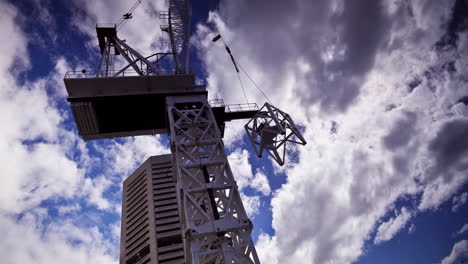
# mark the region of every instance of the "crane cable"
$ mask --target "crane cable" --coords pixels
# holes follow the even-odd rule
[[[244,96],[248,104],[248,100],[242,83],[239,73],[238,65],[240,69],[241,69],[248,78],[261,93],[267,100],[271,105],[272,103],[272,102],[257,84],[253,79],[244,69],[239,62],[235,59],[226,43],[219,33],[217,36],[212,39],[212,42],[216,42],[217,40],[221,39],[227,51],[230,56],[236,70],[242,90],[244,94]]]
[[[243,68],[240,63],[237,63],[238,65],[241,69],[246,75],[249,79],[254,85],[261,93],[267,100],[269,103],[273,105],[273,103],[271,101],[262,90],[257,84]]]
[[[142,0],[137,0],[134,5],[130,8],[130,10],[121,17],[116,24],[117,31],[118,30],[120,30],[126,23],[129,19],[133,18],[133,14],[132,14],[137,7],[141,4]]]
[[[246,100],[247,104],[249,104],[249,102],[244,89],[243,84],[241,80],[239,72],[237,70],[237,75],[242,89],[244,96]]]

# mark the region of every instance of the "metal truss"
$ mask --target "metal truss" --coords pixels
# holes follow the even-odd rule
[[[107,36],[104,48],[102,50],[102,56],[97,70],[96,77],[115,77],[133,75],[137,75],[141,76],[150,75],[173,74],[175,73],[175,69],[164,69],[160,64],[161,60],[165,58],[167,55],[171,55],[174,53],[155,53],[146,57],[143,56],[124,41],[118,38],[115,31],[115,36]],[[116,55],[121,55],[128,64],[120,69],[116,69]],[[113,49],[115,53],[111,53]],[[130,66],[133,70],[129,70]]]
[[[178,73],[188,73],[189,49],[190,41],[189,43],[190,33],[190,13],[188,0],[169,0],[169,11],[160,13],[160,18],[165,21],[165,25],[161,26],[161,30],[168,32],[174,58],[174,60]]]
[[[101,58],[99,64],[98,69],[96,73],[96,77],[109,77],[109,75],[113,70],[114,72],[114,62],[113,64],[114,57],[111,53],[111,49],[113,45],[110,41],[110,39],[107,39],[105,43],[105,47],[102,51]]]
[[[288,114],[270,104],[266,103],[249,122],[245,125],[245,129],[249,138],[258,157],[262,157],[263,150],[266,149],[273,159],[280,165],[284,165],[287,143],[292,143],[304,145],[307,144],[301,133]]]
[[[187,263],[193,264],[248,263],[259,263],[258,257],[251,238],[252,224],[245,212],[238,189],[224,151],[224,146],[212,110],[205,97],[206,96],[188,96],[168,97],[167,104],[173,162],[177,176],[184,225],[186,256],[192,259],[187,259]]]

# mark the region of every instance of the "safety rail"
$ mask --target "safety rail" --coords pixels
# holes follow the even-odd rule
[[[255,103],[235,104],[233,104],[225,105],[223,99],[211,99],[210,98],[209,103],[211,107],[225,107],[225,112],[235,112],[252,111],[259,110],[259,106]]]
[[[210,99],[209,102],[210,106],[213,107],[225,107],[225,105],[223,99]]]
[[[96,24],[97,29],[98,28],[102,28],[106,27],[107,29],[107,27],[112,28],[118,26],[114,23],[100,23]]]
[[[106,72],[104,71],[99,72],[99,74],[95,71],[89,71],[85,70],[79,71],[68,71],[65,75],[64,79],[71,79],[94,78],[100,78],[117,77],[140,76],[140,74],[134,70],[132,69],[127,69],[127,70],[119,72],[120,71],[114,70],[110,70]],[[147,74],[143,76],[150,75],[176,75],[176,69],[172,68],[167,68],[165,69],[163,68],[159,70],[161,70],[161,74],[158,74],[151,72]],[[119,73],[118,75],[114,75],[118,73]]]
[[[259,108],[257,104],[255,103],[246,103],[244,104],[232,104],[226,105],[226,112],[235,112],[248,111],[252,111],[259,110]]]

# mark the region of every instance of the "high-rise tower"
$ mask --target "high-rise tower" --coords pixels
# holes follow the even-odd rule
[[[180,213],[181,209],[173,171],[171,155],[152,156],[147,160],[126,179],[123,184],[123,193],[121,231],[120,264],[185,264],[185,256]]]

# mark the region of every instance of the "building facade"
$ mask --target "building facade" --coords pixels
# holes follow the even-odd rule
[[[123,182],[123,195],[121,229],[120,264],[185,264],[185,254],[182,236],[181,219],[181,212],[173,170],[171,154],[150,157],[134,172]]]

